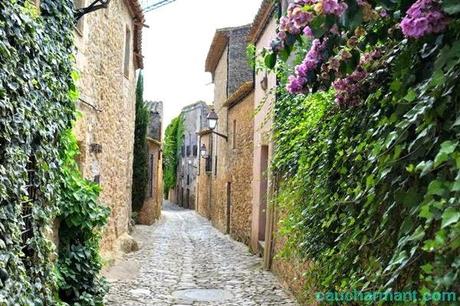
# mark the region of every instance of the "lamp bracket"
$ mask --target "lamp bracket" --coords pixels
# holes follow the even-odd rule
[[[213,130],[212,129],[212,133],[217,135],[223,138],[227,141],[228,141],[228,136],[225,135],[220,133]]]
[[[74,17],[75,21],[76,22],[85,15],[92,12],[96,11],[100,9],[107,8],[110,2],[110,0],[94,0],[90,5],[84,8],[80,8],[76,9]]]

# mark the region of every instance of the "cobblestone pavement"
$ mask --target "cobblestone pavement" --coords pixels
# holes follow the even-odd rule
[[[174,205],[165,202],[161,220],[154,226],[138,226],[133,236],[141,243],[141,249],[137,252],[126,255],[123,260],[114,265],[106,274],[111,284],[111,288],[106,300],[106,305],[121,305],[125,306],[142,305],[160,306],[165,305],[236,305],[240,306],[253,305],[297,305],[289,294],[285,292],[272,274],[262,269],[261,259],[250,254],[247,247],[230,239],[211,226],[209,222],[193,211],[181,209]]]

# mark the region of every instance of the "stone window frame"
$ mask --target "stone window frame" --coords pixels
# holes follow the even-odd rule
[[[125,37],[124,52],[123,69],[123,73],[125,77],[125,78],[129,79],[130,70],[131,64],[131,51],[132,53],[131,47],[131,43],[132,37],[131,39],[132,32],[129,26],[127,25],[126,24],[125,31]]]

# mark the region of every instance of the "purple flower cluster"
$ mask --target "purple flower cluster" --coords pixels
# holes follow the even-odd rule
[[[409,8],[404,18],[400,24],[403,34],[409,38],[420,38],[428,34],[442,32],[446,27],[448,23],[448,19],[442,12],[439,3],[434,0],[418,0]]]
[[[284,48],[288,34],[297,35],[303,34],[309,38],[313,38],[313,33],[309,25],[313,19],[317,14],[330,14],[338,16],[341,16],[347,8],[347,4],[341,0],[296,0],[288,5],[287,15],[280,18],[280,20],[277,37],[272,44],[272,50],[278,52]],[[336,25],[331,28],[331,32],[337,34],[338,30]],[[306,5],[311,5],[315,10],[306,10]]]
[[[304,88],[308,81],[308,77],[310,73],[316,69],[323,59],[321,54],[325,47],[325,41],[321,42],[318,38],[312,41],[312,45],[305,58],[301,64],[295,67],[295,74],[288,78],[288,83],[286,89],[292,94],[296,93],[300,93],[304,91]]]
[[[360,82],[367,77],[368,73],[361,68],[357,68],[351,75],[341,79],[338,79],[332,84],[336,91],[336,103],[340,106],[344,107],[349,106],[354,106],[359,103],[362,89]]]
[[[289,34],[297,35],[301,33],[303,28],[309,23],[310,23],[314,16],[311,12],[307,12],[303,10],[303,5],[312,3],[309,1],[305,1],[297,1],[290,4],[288,8],[287,15],[282,17],[280,20],[279,29],[279,33],[283,33],[278,36],[281,39],[286,36],[286,33],[291,33]]]
[[[338,0],[322,0],[318,3],[320,3],[322,10],[325,14],[330,14],[335,15],[340,17],[348,7],[346,3]]]
[[[362,81],[369,75],[365,68],[368,64],[373,62],[377,59],[382,57],[382,52],[378,49],[376,49],[371,52],[367,52],[361,56],[360,63],[358,67],[352,74],[347,76],[344,78],[340,78],[333,82],[333,86],[336,91],[336,103],[340,106],[344,107],[357,105],[360,101],[363,94],[367,89],[363,86]]]

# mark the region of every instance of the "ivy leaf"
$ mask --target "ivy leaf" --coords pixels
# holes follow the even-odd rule
[[[421,171],[421,172],[420,176],[422,177],[424,176],[431,171],[431,170],[433,166],[433,161],[421,161],[416,167],[416,171]]]
[[[453,127],[460,126],[460,116],[458,117],[457,118],[455,122],[452,126]]]
[[[446,141],[441,144],[441,148],[437,155],[436,156],[434,162],[434,166],[436,167],[449,159],[449,155],[453,153],[455,150],[458,144],[458,142]]]
[[[460,218],[460,212],[456,209],[452,207],[448,207],[444,212],[442,216],[442,223],[441,228],[444,228],[448,226],[457,222]]]
[[[268,53],[265,57],[264,62],[267,67],[267,68],[272,69],[275,67],[276,61],[276,54],[274,53]]]
[[[407,94],[404,98],[405,100],[409,102],[413,102],[416,98],[417,96],[416,92],[412,89],[409,89],[408,93]]]
[[[452,15],[456,14],[460,12],[460,2],[457,1],[459,0],[443,0],[443,10],[447,13],[451,15]]]
[[[437,180],[435,180],[430,183],[428,187],[428,195],[437,195],[441,196],[444,194],[445,190],[444,185],[441,181]]]

